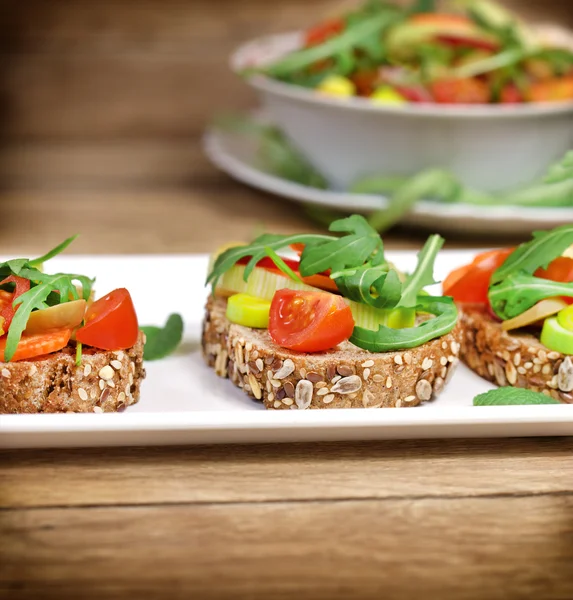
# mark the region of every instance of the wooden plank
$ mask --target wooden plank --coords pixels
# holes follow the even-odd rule
[[[152,139],[137,140],[115,139],[70,141],[38,140],[26,142],[16,141],[0,147],[0,181],[3,188],[47,189],[116,188],[134,190],[138,188],[187,187],[190,183],[195,186],[204,185],[228,184],[229,180],[210,164],[205,156],[197,139]]]
[[[80,232],[80,237],[74,244],[74,253],[114,254],[211,252],[229,241],[248,241],[260,231],[287,233],[310,231],[323,231],[305,217],[300,205],[258,192],[225,178],[223,183],[183,189],[103,189],[90,191],[58,188],[32,191],[7,191],[0,194],[4,229],[0,241],[0,254],[27,256],[42,252],[60,242],[63,236]],[[397,231],[385,237],[388,248],[419,248],[427,236],[427,232],[402,230]],[[462,234],[448,237],[448,247],[470,247],[483,246],[487,241],[477,241]]]
[[[247,502],[258,501],[411,497],[472,496],[573,491],[573,478],[563,475],[573,472],[573,438],[552,439],[401,441],[355,444],[276,445],[234,447],[222,446],[187,448],[103,449],[74,451],[21,451],[0,453],[0,507],[159,503]]]
[[[326,503],[320,502],[204,506],[6,511],[0,513],[0,586],[5,598],[77,598],[80,589],[82,598],[227,598],[272,599],[310,598],[339,599],[356,598],[375,599],[432,598],[464,600],[563,599],[573,597],[572,545],[573,541],[573,495],[536,497],[400,500]]]

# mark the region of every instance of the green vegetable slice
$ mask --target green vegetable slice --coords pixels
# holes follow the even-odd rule
[[[540,339],[541,343],[545,345],[548,349],[566,354],[573,355],[573,332],[566,329],[561,325],[556,317],[545,319],[543,326]]]
[[[513,387],[501,387],[476,396],[473,401],[473,406],[497,406],[520,405],[532,405],[561,404],[558,401],[542,393],[536,392],[531,390]]]
[[[171,314],[168,318],[163,328],[155,326],[144,326],[140,328],[146,336],[146,340],[144,348],[144,359],[150,361],[156,360],[164,358],[175,351],[179,345],[181,341],[183,333],[183,322],[182,317],[178,314]]]
[[[269,323],[269,315],[271,303],[270,301],[259,298],[246,294],[239,293],[229,297],[227,303],[226,315],[227,319],[233,323],[247,327],[258,328],[267,328]]]
[[[361,327],[355,327],[350,340],[353,344],[372,352],[387,352],[417,347],[431,340],[448,333],[455,327],[458,316],[458,311],[452,299],[447,297],[418,296],[417,307],[419,311],[435,315],[435,317],[426,321],[415,327],[400,329],[394,329],[381,325],[377,331],[368,330]]]
[[[559,311],[557,315],[557,319],[560,325],[565,329],[573,333],[573,304]]]

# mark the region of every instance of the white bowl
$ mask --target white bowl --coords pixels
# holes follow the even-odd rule
[[[253,75],[246,80],[256,89],[267,112],[293,143],[326,178],[333,189],[345,190],[359,177],[376,173],[384,175],[411,175],[429,167],[439,167],[447,169],[459,177],[464,184],[485,191],[498,191],[529,183],[544,174],[549,166],[560,159],[573,145],[573,102],[514,105],[481,105],[449,106],[429,104],[377,105],[364,98],[335,98],[260,75]],[[248,67],[264,65],[300,46],[302,37],[300,31],[257,39],[242,46],[232,55],[231,66],[237,73]]]

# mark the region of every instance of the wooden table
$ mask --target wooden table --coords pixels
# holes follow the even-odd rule
[[[175,598],[317,598],[564,599],[573,597],[573,438],[499,440],[407,441],[232,447],[149,448],[6,451],[0,453],[0,597],[8,599]],[[208,251],[226,239],[249,237],[256,222],[283,231],[312,227],[292,205],[254,192],[212,172],[208,183],[175,190],[82,192],[67,190],[5,192],[0,198],[3,213],[0,253],[39,253],[69,233],[82,232],[75,249],[81,252],[169,252]],[[405,233],[387,236],[389,246],[418,245],[421,238]]]

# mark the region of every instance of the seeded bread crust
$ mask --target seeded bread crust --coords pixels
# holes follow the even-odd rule
[[[143,365],[143,335],[141,331],[137,343],[130,349],[123,351],[106,352],[84,347],[81,367],[75,365],[75,348],[70,345],[61,351],[36,360],[0,363],[0,413],[18,413],[111,412],[122,411],[128,406],[138,402],[140,394],[140,385],[145,376]]]
[[[464,307],[460,319],[464,333],[462,341],[461,358],[469,367],[482,377],[500,386],[513,386],[541,392],[564,403],[573,403],[573,364],[571,357],[548,349],[531,333],[504,332],[499,323],[482,310]]]
[[[413,350],[401,352],[371,353],[346,341],[331,351],[314,354],[295,353],[275,344],[266,330],[253,329],[230,323],[225,316],[226,300],[209,298],[207,305],[202,338],[203,354],[208,365],[214,368],[219,376],[226,377],[252,397],[263,402],[267,409],[300,409],[406,407],[419,405],[439,394],[450,379],[457,365],[461,338],[461,329],[459,325],[450,333]]]

